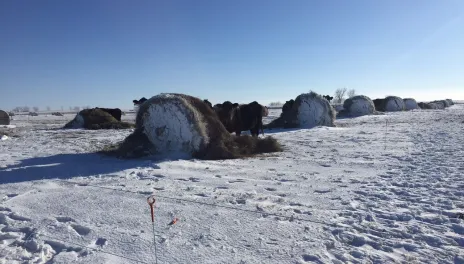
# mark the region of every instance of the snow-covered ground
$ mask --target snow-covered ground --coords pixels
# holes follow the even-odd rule
[[[335,128],[320,127],[311,129],[273,130],[264,132],[277,138],[285,146],[285,152],[238,160],[209,161],[191,160],[158,161],[148,160],[120,160],[91,153],[106,145],[124,139],[132,130],[58,130],[75,115],[55,116],[14,116],[14,135],[0,142],[0,263],[155,263],[150,212],[146,199],[152,193],[156,197],[155,220],[158,263],[464,263],[464,221],[456,217],[464,211],[464,105],[456,105],[444,110],[418,110],[338,120]],[[279,115],[279,110],[271,110],[266,123]],[[135,116],[125,115],[123,120],[133,120]],[[167,225],[175,218],[179,219],[175,225]]]

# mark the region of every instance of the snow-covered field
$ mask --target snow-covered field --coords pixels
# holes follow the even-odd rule
[[[158,263],[464,263],[464,220],[458,218],[458,213],[464,212],[464,105],[456,105],[444,110],[418,110],[338,120],[336,128],[320,127],[312,129],[264,131],[278,139],[285,146],[285,152],[238,160],[209,161],[191,160],[158,161],[150,160],[120,160],[91,153],[106,145],[124,139],[131,130],[59,130],[73,115],[57,116],[15,116],[7,139],[0,141],[0,263],[155,263],[150,210],[146,200],[152,193],[156,197],[155,220]],[[266,123],[279,115],[279,110],[271,110]],[[179,219],[175,225],[167,225],[175,218]],[[127,115],[122,119],[133,120],[135,116]]]

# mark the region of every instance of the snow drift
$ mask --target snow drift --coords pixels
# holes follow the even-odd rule
[[[280,117],[266,126],[268,128],[275,128],[279,127],[288,128],[312,128],[318,126],[325,126],[334,127],[335,115],[335,110],[326,99],[314,92],[299,95],[295,100],[290,100],[284,106]]]
[[[188,95],[171,93],[163,93],[149,99],[140,106],[136,119],[136,130],[119,145],[115,149],[105,152],[124,158],[131,158],[149,155],[178,155],[204,159],[222,159],[237,158],[254,154],[281,151],[281,147],[276,140],[270,137],[262,139],[249,136],[232,136],[225,128],[215,113],[204,101]]]
[[[343,116],[352,116],[354,117],[374,114],[375,112],[375,107],[373,102],[369,97],[362,95],[358,95],[345,100],[345,101],[343,105],[344,110],[340,111],[340,115]]]
[[[125,129],[133,127],[133,125],[125,122],[121,122],[117,120],[110,114],[102,110],[103,109],[94,108],[92,109],[85,109],[79,112],[74,119],[67,123],[64,127],[66,129],[77,129],[81,128],[88,129]]]
[[[406,98],[404,99],[403,99],[405,107],[405,110],[411,110],[418,109],[419,107],[415,99],[411,98]]]

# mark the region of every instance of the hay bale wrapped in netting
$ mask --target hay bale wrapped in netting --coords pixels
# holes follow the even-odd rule
[[[74,119],[67,123],[64,127],[66,129],[78,129],[80,128],[96,130],[97,129],[126,129],[134,127],[132,124],[125,122],[121,122],[117,120],[109,113],[101,109],[95,108],[90,109],[85,109],[79,112]]]
[[[10,125],[10,117],[7,112],[6,112],[2,110],[0,110],[0,125]]]
[[[454,105],[454,101],[451,99],[445,99],[449,104],[450,106]]]
[[[136,119],[136,130],[117,147],[106,153],[125,158],[131,158],[149,155],[170,156],[185,156],[203,159],[226,159],[237,158],[262,153],[281,151],[279,143],[273,137],[262,138],[247,136],[232,136],[225,128],[213,110],[202,100],[188,95],[172,93],[163,93],[149,99],[140,106]]]
[[[312,128],[318,126],[328,126],[332,127],[336,125],[334,124],[336,111],[326,99],[314,92],[299,95],[289,106],[285,111],[283,110],[280,117],[264,127],[269,128]]]
[[[403,99],[405,107],[405,110],[410,110],[419,109],[419,107],[415,99],[411,98],[406,98],[404,99]]]
[[[340,115],[345,116],[350,116],[354,117],[374,114],[375,112],[375,108],[374,103],[369,97],[362,95],[358,95],[347,99],[344,102],[342,111],[340,111]]]
[[[405,109],[405,105],[403,99],[399,97],[395,96],[387,96],[384,101],[385,105],[384,108],[386,112],[404,111]]]

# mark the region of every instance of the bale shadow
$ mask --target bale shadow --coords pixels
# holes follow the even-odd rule
[[[60,154],[44,157],[37,157],[21,160],[19,164],[13,165],[0,169],[0,184],[6,184],[48,179],[68,179],[76,177],[84,177],[102,174],[106,174],[115,173],[127,169],[145,166],[155,166],[155,168],[159,168],[154,165],[152,160],[143,159],[133,160],[122,160],[112,157],[108,157],[95,153],[79,153],[75,154]]]
[[[283,132],[292,132],[302,130],[311,130],[307,128],[267,128],[265,129],[264,130],[264,134],[275,134]],[[241,134],[245,134],[247,133],[243,133]],[[262,136],[261,133],[260,136]]]

